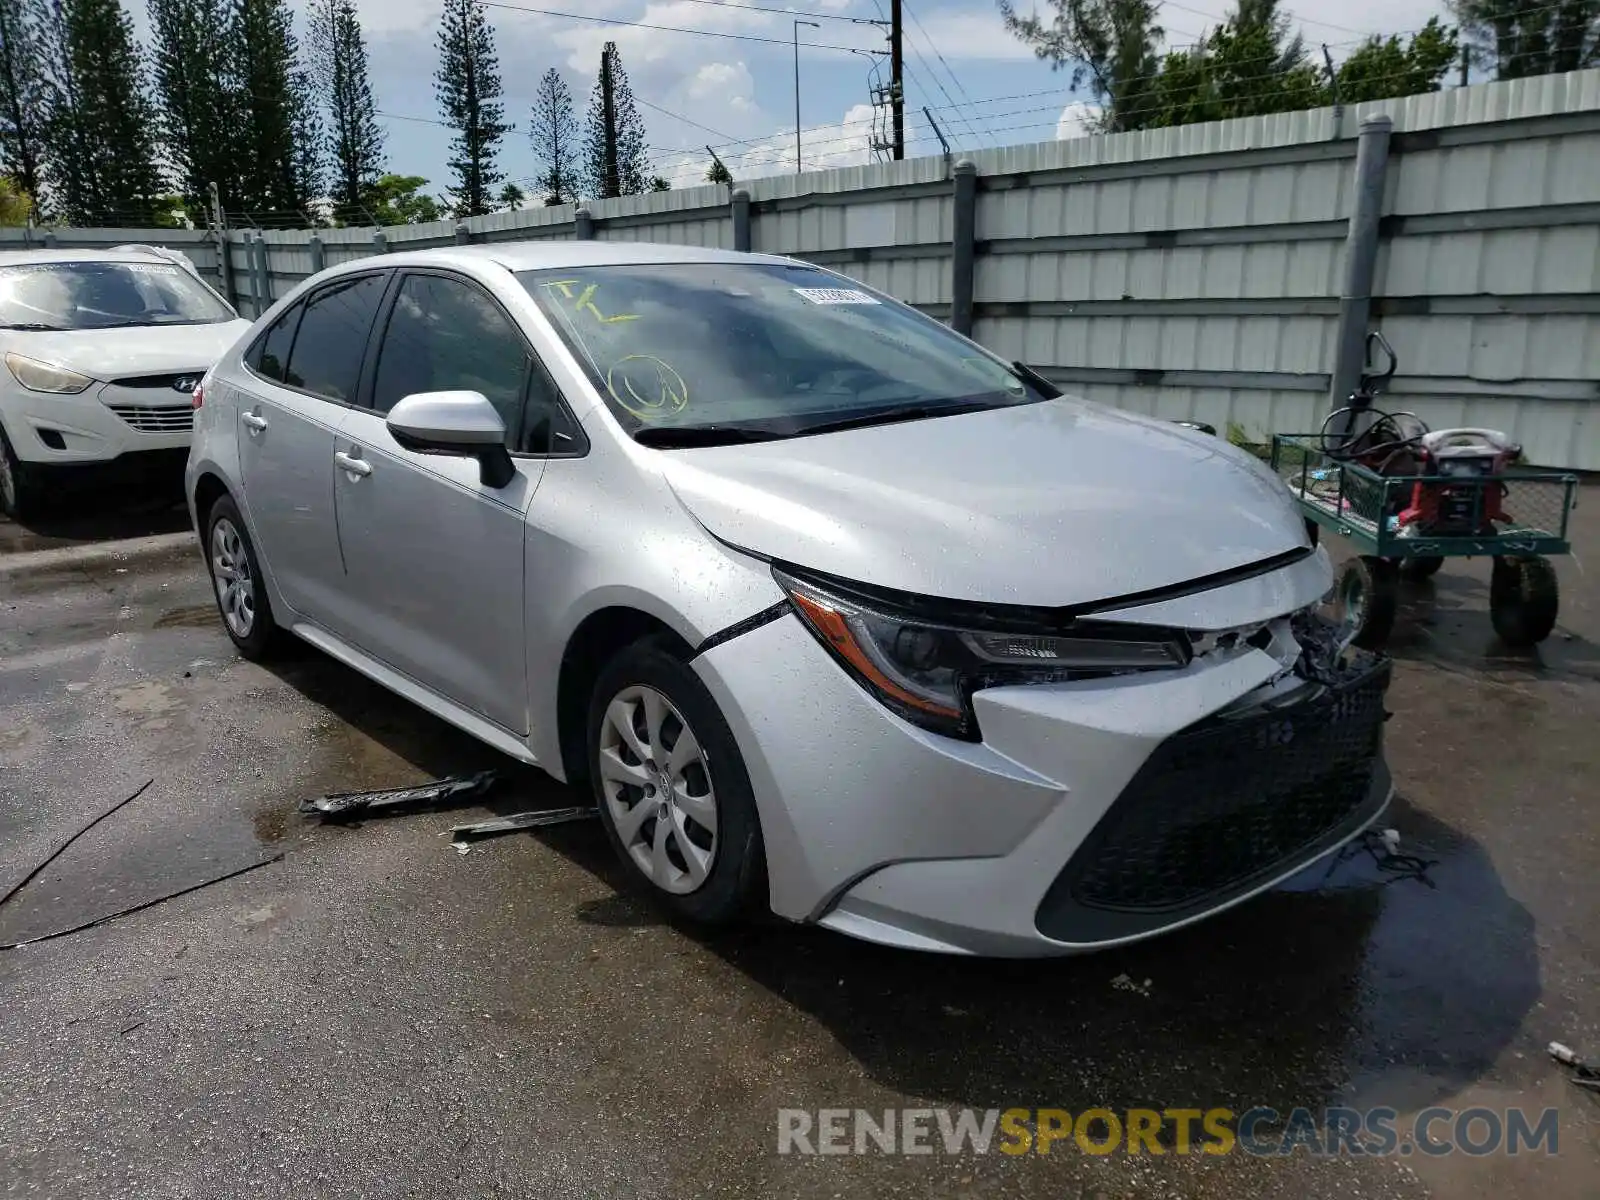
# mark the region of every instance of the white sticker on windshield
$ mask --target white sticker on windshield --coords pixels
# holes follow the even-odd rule
[[[813,304],[822,305],[876,305],[882,302],[861,290],[836,288],[795,288],[794,291],[802,298]]]
[[[159,264],[129,263],[124,265],[129,272],[135,274],[162,275],[175,275],[182,269],[174,264]]]

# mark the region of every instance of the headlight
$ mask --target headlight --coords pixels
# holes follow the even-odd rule
[[[24,356],[13,351],[5,355],[6,365],[19,384],[30,391],[57,394],[75,394],[83,392],[94,382],[92,378],[59,366]]]
[[[1049,629],[1005,629],[1003,612],[995,622],[944,621],[930,614],[897,612],[889,605],[855,599],[774,568],[774,576],[809,629],[855,679],[898,715],[934,732],[976,741],[978,733],[970,699],[974,690],[1002,684],[1074,680],[1141,671],[1173,669],[1186,665],[1192,656],[1185,638],[1175,631],[1089,622],[1067,622],[1059,633]]]

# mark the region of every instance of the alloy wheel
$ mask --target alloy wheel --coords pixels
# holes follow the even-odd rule
[[[598,769],[609,817],[624,848],[638,869],[658,888],[677,896],[693,892],[706,882],[717,853],[718,809],[705,752],[678,708],[660,690],[636,684],[619,691],[607,705],[599,736]]]
[[[213,527],[211,539],[211,567],[220,607],[229,629],[238,638],[248,638],[255,624],[255,584],[249,556],[238,530],[228,517],[220,517]]]

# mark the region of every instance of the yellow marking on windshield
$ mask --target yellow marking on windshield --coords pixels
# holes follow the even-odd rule
[[[599,289],[599,284],[588,284],[580,294],[574,295],[573,287],[582,285],[583,281],[579,279],[546,282],[544,287],[558,289],[566,300],[573,301],[572,308],[573,312],[588,312],[601,323],[610,324],[638,320],[638,314],[619,314],[607,317],[592,300]]]
[[[682,412],[688,405],[688,388],[680,374],[669,364],[658,358],[646,355],[631,355],[617,361],[608,371],[606,377],[607,388],[612,397],[629,412],[644,421],[653,421]]]

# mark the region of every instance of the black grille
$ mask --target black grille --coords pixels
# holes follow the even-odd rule
[[[1385,659],[1355,679],[1292,706],[1256,711],[1237,719],[1214,718],[1175,735],[1159,746],[1072,858],[1041,904],[1037,922],[1042,932],[1066,940],[1089,940],[1077,926],[1096,926],[1101,938],[1158,926],[1213,906],[1309,856],[1368,821],[1387,796],[1387,776],[1381,765],[1381,733],[1390,667]],[[1099,919],[1084,910],[1105,911]],[[1117,921],[1115,912],[1135,919]]]

